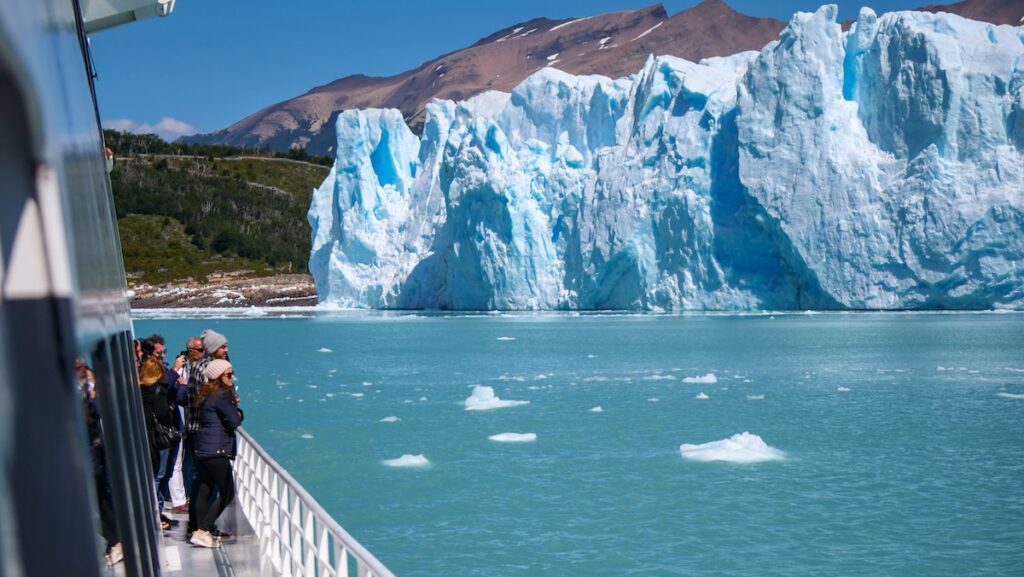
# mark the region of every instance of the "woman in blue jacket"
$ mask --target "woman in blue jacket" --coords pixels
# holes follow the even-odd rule
[[[207,365],[204,375],[207,381],[200,390],[195,402],[199,417],[199,428],[194,439],[194,451],[197,461],[200,483],[196,497],[196,509],[197,529],[193,532],[190,543],[204,547],[219,547],[219,542],[212,534],[214,523],[234,498],[234,488],[231,461],[236,455],[236,440],[235,431],[244,418],[233,383],[234,375],[231,363],[225,360],[215,359]],[[209,502],[215,486],[219,494],[211,503]]]

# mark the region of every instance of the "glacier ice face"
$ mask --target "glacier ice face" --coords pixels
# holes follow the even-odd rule
[[[615,80],[542,68],[509,94],[490,92],[464,102],[435,101],[428,106],[422,137],[413,136],[396,110],[346,110],[337,120],[337,158],[330,174],[315,194],[308,214],[314,237],[310,265],[321,300],[345,307],[457,309],[639,309],[643,310],[805,308],[1022,307],[1024,296],[1024,34],[1019,27],[985,25],[945,14],[891,13],[879,18],[866,8],[848,34],[836,23],[834,6],[796,15],[778,40],[763,50],[694,63],[668,56],[653,58],[633,77]]]

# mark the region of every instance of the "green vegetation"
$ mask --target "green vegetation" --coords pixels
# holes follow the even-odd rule
[[[313,190],[325,179],[329,168],[311,162],[270,156],[250,157],[251,151],[221,146],[189,146],[179,155],[166,147],[177,147],[151,135],[141,136],[105,131],[107,146],[114,150],[116,161],[111,177],[126,269],[132,283],[154,284],[190,278],[201,283],[212,272],[232,272],[244,277],[290,272],[306,272],[311,237],[306,217]]]
[[[293,149],[286,152],[271,152],[269,148],[255,149],[240,148],[223,145],[213,145],[170,143],[165,141],[155,134],[144,134],[140,135],[112,130],[106,128],[103,132],[106,146],[119,155],[154,155],[199,156],[209,159],[247,156],[286,159],[312,163],[328,167],[333,164],[333,158],[328,156],[316,156],[308,153],[303,149]]]

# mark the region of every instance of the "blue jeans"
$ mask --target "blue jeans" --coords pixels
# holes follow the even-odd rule
[[[169,468],[167,464],[167,456],[171,449],[164,449],[159,451],[159,455],[157,459],[157,470],[155,473],[154,486],[156,494],[158,507],[158,511],[163,511],[164,497],[161,487],[166,487],[162,480],[169,472],[173,471],[173,460]]]
[[[160,466],[156,476],[158,501],[161,511],[165,501],[170,501],[169,483],[174,471],[174,466],[179,450],[180,444],[165,450],[162,450],[160,456]]]

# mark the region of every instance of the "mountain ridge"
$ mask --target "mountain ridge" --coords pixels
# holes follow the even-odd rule
[[[640,69],[649,55],[672,55],[696,62],[703,58],[730,55],[749,50],[758,50],[777,37],[786,24],[780,20],[750,16],[737,12],[722,0],[707,0],[670,17],[660,2],[641,9],[605,13],[583,18],[551,19],[540,17],[497,30],[467,47],[435,57],[414,68],[392,76],[376,77],[356,73],[316,87],[294,98],[266,106],[222,130],[184,138],[185,143],[216,144],[284,151],[297,147],[318,155],[333,154],[335,142],[334,123],[341,111],[356,108],[397,108],[415,133],[422,129],[426,104],[434,99],[463,100],[489,90],[509,92],[529,75],[549,65],[574,75],[598,74],[612,78],[625,77]],[[1000,24],[1015,24],[1014,19],[1024,15],[1024,9],[1013,5],[1018,0],[966,0],[952,5],[928,5],[919,10],[943,11]]]

